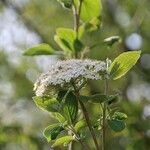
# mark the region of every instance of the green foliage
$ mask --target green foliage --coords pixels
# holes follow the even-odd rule
[[[61,145],[65,143],[68,143],[76,139],[72,136],[64,136],[62,137],[57,139],[52,146],[53,147],[55,147]]]
[[[49,142],[56,139],[57,137],[61,132],[61,131],[65,130],[64,129],[61,124],[58,123],[56,124],[51,125],[46,128],[45,129],[43,133],[45,138],[46,138],[48,142]]]
[[[64,124],[66,121],[66,120],[61,114],[56,112],[55,114],[54,112],[54,116],[60,123]]]
[[[114,119],[119,120],[123,120],[127,119],[127,115],[125,113],[119,112],[115,112],[112,117]]]
[[[107,104],[110,105],[119,101],[119,94],[115,94],[113,95],[109,95],[108,97]]]
[[[56,42],[60,47],[62,50],[67,51],[77,52],[82,50],[83,48],[83,44],[77,39],[75,31],[71,29],[65,28],[58,28],[56,32],[56,34],[54,38]]]
[[[113,80],[115,80],[121,77],[127,73],[136,63],[140,56],[141,52],[142,51],[135,51],[133,52],[125,52],[121,54],[116,58],[115,59],[109,68],[110,76]]]
[[[113,120],[108,120],[108,124],[111,129],[116,132],[120,132],[125,128],[125,124],[124,121],[112,119]]]
[[[78,112],[78,100],[77,102],[76,97],[71,91],[66,97],[63,109],[63,113],[65,117],[70,123],[74,123],[75,119],[76,120]]]
[[[74,129],[75,127],[76,132],[78,132],[82,129],[86,127],[87,125],[85,120],[81,120],[76,123]]]
[[[24,53],[24,55],[29,56],[44,55],[50,55],[54,54],[54,50],[51,46],[50,48],[50,45],[43,43],[44,44],[40,44],[34,47],[27,49]]]
[[[45,110],[49,112],[58,112],[60,110],[60,106],[58,102],[55,98],[51,98],[46,96],[42,97],[38,96],[34,96],[33,99],[35,103],[37,106],[38,107],[43,110]]]
[[[87,32],[88,31],[89,32],[94,31],[98,29],[101,23],[100,17],[98,18],[96,17],[94,18],[88,22],[84,24],[85,31]]]
[[[96,17],[100,17],[101,15],[102,7],[101,0],[91,0],[93,1],[89,0],[83,0],[81,10],[81,18],[84,22],[88,22],[92,20],[92,19]]]
[[[61,103],[65,97],[65,96],[69,95],[68,94],[66,90],[63,90],[59,91],[57,96],[57,100]]]

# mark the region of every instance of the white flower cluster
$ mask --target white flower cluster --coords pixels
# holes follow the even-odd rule
[[[71,83],[72,80],[81,79],[86,79],[97,80],[101,79],[101,73],[102,73],[106,72],[107,66],[106,62],[94,60],[87,59],[83,60],[77,59],[71,59],[69,60],[63,61],[59,61],[55,64],[51,66],[49,71],[46,73],[41,75],[35,84],[34,90],[35,90],[37,96],[41,96],[44,94],[48,87],[52,86],[58,86],[62,87]]]

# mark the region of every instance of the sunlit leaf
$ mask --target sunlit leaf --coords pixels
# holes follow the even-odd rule
[[[50,45],[43,43],[44,44],[40,44],[34,47],[32,47],[28,49],[24,52],[24,55],[28,56],[43,55],[50,55],[54,54],[54,50]]]
[[[119,120],[123,120],[127,119],[127,115],[125,113],[119,112],[115,112],[112,117],[114,119]]]
[[[79,36],[80,38],[85,34],[83,33],[95,31],[99,28],[101,24],[101,20],[99,16],[98,18],[96,17],[94,18],[88,22],[82,24],[79,28]]]
[[[66,119],[62,116],[63,115],[59,113],[55,113],[54,115],[57,120],[61,123],[64,124],[62,123],[66,122]]]
[[[56,34],[54,38],[56,42],[60,47],[62,50],[66,51],[70,51],[74,52],[77,51],[81,51],[83,48],[83,44],[77,39],[75,31],[71,29],[65,28],[58,28],[56,32]]]
[[[110,76],[113,80],[115,80],[121,77],[127,73],[136,63],[140,56],[141,52],[142,51],[135,51],[133,52],[125,52],[119,55],[113,62],[110,66],[109,68]]]
[[[96,17],[100,17],[101,15],[102,7],[101,0],[83,0],[82,6],[81,9],[81,19],[86,22],[88,22],[92,20],[92,19]]]
[[[62,137],[57,139],[52,146],[53,147],[55,147],[61,145],[65,143],[68,143],[76,139],[72,136],[64,136]]]
[[[36,97],[33,97],[33,99],[35,103],[37,106],[38,107],[43,110],[45,110],[49,112],[58,112],[59,110],[60,105],[56,99],[54,98],[50,98],[46,96],[42,97],[38,96],[34,96]]]
[[[78,132],[82,129],[87,126],[86,121],[85,120],[81,120],[76,123],[74,129],[75,127],[76,132]]]

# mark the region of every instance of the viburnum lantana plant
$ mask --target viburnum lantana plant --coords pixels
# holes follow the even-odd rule
[[[52,148],[61,145],[68,146],[69,150],[73,150],[73,143],[78,142],[80,143],[83,149],[105,150],[106,140],[106,131],[111,129],[116,132],[122,131],[125,127],[125,121],[128,117],[125,113],[113,110],[110,106],[113,103],[115,103],[119,95],[118,93],[114,93],[114,95],[110,95],[108,90],[111,80],[117,80],[127,73],[136,63],[140,56],[141,51],[124,52],[112,61],[108,59],[103,61],[86,58],[86,52],[91,50],[89,49],[98,44],[102,44],[102,42],[87,46],[82,41],[83,35],[89,32],[98,30],[101,23],[101,18],[102,6],[100,0],[57,0],[65,9],[72,10],[74,18],[74,29],[62,28],[58,28],[54,37],[54,39],[62,51],[56,51],[49,45],[44,43],[28,49],[24,54],[28,56],[41,55],[61,55],[63,59],[59,60],[55,64],[50,66],[48,72],[42,74],[37,80],[34,86],[35,95],[33,99],[36,105],[43,110],[45,110],[50,113],[58,122],[50,125],[46,127],[43,133],[48,142],[52,142]],[[82,89],[86,88],[89,80],[103,80],[105,85],[104,93],[98,93],[94,95],[82,95]],[[89,111],[85,104],[88,103],[97,103],[100,107],[101,110],[99,115],[99,119],[93,115],[92,120],[89,116]],[[110,47],[115,43],[120,41],[120,37],[116,36],[115,35],[102,41]],[[94,145],[85,142],[88,134],[87,128],[93,141]]]

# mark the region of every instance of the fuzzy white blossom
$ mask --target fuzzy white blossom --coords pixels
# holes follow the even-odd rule
[[[67,85],[71,85],[72,80],[73,81],[78,81],[79,83],[82,79],[86,79],[97,80],[101,79],[101,74],[105,73],[107,68],[107,66],[106,62],[94,60],[87,59],[83,60],[77,59],[69,59],[71,60],[59,61],[55,64],[51,66],[48,72],[41,75],[35,84],[34,87],[35,92],[37,96],[43,96],[48,90],[49,87],[62,87],[62,88]]]

